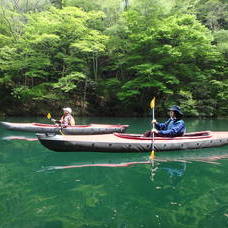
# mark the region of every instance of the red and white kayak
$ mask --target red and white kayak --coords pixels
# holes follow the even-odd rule
[[[46,147],[51,150],[62,152],[147,152],[151,151],[152,147],[152,138],[141,135],[129,134],[113,133],[115,134],[97,135],[77,135],[53,135],[37,134],[37,136],[42,145]],[[186,133],[184,136],[178,137],[155,137],[154,144],[155,150],[158,151],[183,150],[186,149],[195,149],[213,147],[221,146],[227,144],[228,144],[228,132],[216,132],[205,131],[201,132]]]
[[[127,129],[128,125],[120,125],[100,124],[79,125],[64,127],[49,124],[35,123],[17,123],[5,122],[1,122],[1,125],[8,129],[9,130],[22,131],[40,133],[50,133],[72,135],[80,135],[101,134],[108,134],[116,132],[123,132]]]

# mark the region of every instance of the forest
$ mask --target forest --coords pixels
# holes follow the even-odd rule
[[[152,98],[156,96],[156,112],[158,116],[166,115],[167,108],[172,104],[180,105],[186,117],[228,117],[228,0],[80,0],[0,0],[0,116],[39,116],[46,115],[50,111],[54,113],[62,112],[62,108],[68,106],[74,110],[75,115],[84,116],[146,116],[152,114],[149,105]]]

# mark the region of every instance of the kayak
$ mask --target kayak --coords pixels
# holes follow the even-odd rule
[[[137,134],[133,134],[113,133],[115,134],[97,135],[91,135],[87,136],[83,135],[78,136],[74,135],[59,135],[37,134],[38,139],[42,145],[51,150],[59,152],[148,152],[152,150],[152,138]],[[228,144],[228,132],[218,132],[205,131],[201,132],[197,132],[187,133],[183,136],[179,137],[154,137],[154,145],[155,151],[165,151],[178,150],[195,149],[213,147],[221,146],[227,144]]]
[[[123,132],[127,129],[128,125],[119,125],[99,124],[79,125],[63,127],[50,124],[34,123],[17,123],[5,122],[1,122],[1,125],[10,130],[22,131],[40,133],[51,133],[67,135],[80,135],[101,134],[109,134],[115,132]]]

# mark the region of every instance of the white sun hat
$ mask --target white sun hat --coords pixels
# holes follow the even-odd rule
[[[67,112],[71,114],[72,113],[72,109],[69,107],[65,108],[63,108],[63,111]]]

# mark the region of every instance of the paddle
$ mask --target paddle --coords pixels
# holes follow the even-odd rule
[[[55,123],[56,123],[56,120],[52,119],[51,114],[49,112],[47,115],[47,118]],[[59,132],[63,135],[64,135],[62,131],[62,126],[60,126],[60,128]]]
[[[49,119],[51,119],[51,114],[49,112],[47,115],[48,120]]]
[[[154,110],[155,108],[155,97],[151,100],[150,105],[150,106],[152,110],[152,150],[149,158],[152,160],[155,158],[154,145],[154,132],[155,126],[154,122],[155,114]]]
[[[58,122],[58,120],[57,122],[54,118],[53,120],[52,117],[50,113],[48,113],[47,116],[48,119],[55,123]]]

